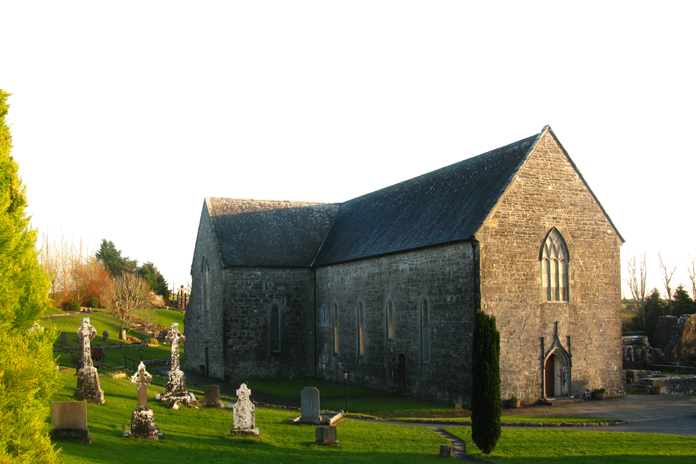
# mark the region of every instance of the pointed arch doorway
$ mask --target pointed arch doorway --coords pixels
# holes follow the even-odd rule
[[[547,357],[544,364],[544,387],[543,389],[545,398],[562,397],[570,396],[570,359],[566,352],[562,348],[552,351]]]
[[[398,358],[398,377],[399,391],[404,392],[408,390],[407,383],[407,366],[405,354],[401,353]]]

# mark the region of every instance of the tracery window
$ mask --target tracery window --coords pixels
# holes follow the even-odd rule
[[[541,260],[542,300],[549,301],[569,301],[568,275],[569,255],[566,243],[559,231],[554,228],[549,233],[543,245],[540,255]]]

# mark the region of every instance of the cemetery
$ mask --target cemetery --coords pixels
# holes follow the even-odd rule
[[[238,457],[246,462],[439,462],[444,456],[469,457],[494,462],[524,462],[524,456],[538,456],[538,441],[556,444],[553,456],[566,452],[560,442],[574,440],[582,432],[584,445],[571,451],[596,458],[595,453],[622,455],[615,462],[639,462],[611,439],[617,435],[589,431],[588,425],[606,425],[611,418],[547,417],[543,422],[582,425],[583,431],[531,429],[527,430],[505,429],[498,448],[491,456],[484,457],[471,442],[471,428],[447,425],[470,421],[469,412],[450,405],[365,390],[315,379],[298,379],[278,382],[253,380],[235,385],[199,384],[186,380],[187,374],[180,370],[180,356],[184,354],[185,337],[177,322],[167,331],[161,331],[160,345],[117,343],[104,334],[103,316],[91,313],[91,317],[69,318],[74,328],[74,350],[62,351],[68,346],[59,339],[56,343],[58,358],[63,366],[70,365],[68,353],[79,353],[79,369],[62,367],[59,377],[61,387],[51,403],[52,438],[65,463],[108,463],[143,458],[152,463],[173,462],[184,457],[205,462],[231,462]],[[678,447],[678,454],[689,458],[696,454],[696,439],[688,437],[622,434],[621,443],[630,442],[640,456],[650,457],[665,446]],[[106,348],[106,362],[89,357],[93,345]],[[537,417],[510,417],[503,418],[509,425],[542,420]],[[117,366],[125,357],[140,360],[136,371]],[[425,422],[422,427],[389,424],[380,419]],[[686,462],[677,456],[672,462]],[[345,405],[351,413],[344,414]]]

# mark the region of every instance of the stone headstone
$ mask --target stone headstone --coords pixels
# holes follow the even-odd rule
[[[104,404],[104,393],[101,389],[97,370],[92,364],[90,342],[96,335],[96,329],[90,324],[89,317],[84,317],[82,324],[78,330],[77,334],[82,346],[82,350],[81,365],[77,371],[77,385],[73,398],[77,400],[84,400],[91,403],[100,404]]]
[[[203,406],[210,408],[223,408],[224,406],[220,400],[220,385],[206,385],[204,388],[204,401]]]
[[[103,338],[104,342],[107,342],[109,339],[109,332],[105,330],[104,332],[103,330]]]
[[[445,457],[451,457],[452,455],[452,447],[451,445],[441,444],[440,447],[439,451],[439,455]]]
[[[122,340],[127,340],[127,334],[125,330],[121,329],[119,332],[119,339]]]
[[[233,408],[234,410],[234,427],[231,431],[231,435],[236,435],[259,436],[259,430],[255,426],[255,407],[250,398],[251,391],[247,388],[246,384],[242,384],[236,393],[238,399]]]
[[[336,426],[329,425],[327,426],[320,426],[316,427],[315,436],[315,444],[326,445],[339,445],[339,442],[337,440],[336,430]]]
[[[301,392],[301,421],[315,421],[320,422],[320,394],[318,389],[314,387],[305,387]]]
[[[64,345],[68,343],[67,338],[67,333],[62,331],[59,337],[59,343]]]
[[[85,401],[67,401],[65,402],[51,402],[51,423],[54,427],[51,431],[51,438],[57,440],[65,440],[89,444],[91,441],[87,425],[87,410]]]
[[[147,386],[152,382],[152,376],[146,371],[146,367],[143,362],[140,362],[137,372],[131,378],[131,382],[138,386],[138,407],[132,414],[131,428],[129,436],[133,438],[148,439],[159,439],[160,434],[154,422],[154,414],[152,410],[148,408],[147,397]]]
[[[185,341],[185,335],[178,330],[178,323],[172,323],[172,327],[165,339],[171,342],[171,369],[168,375],[165,392],[162,396],[162,402],[174,402],[178,401],[188,405],[192,400],[191,396],[186,388],[185,377],[184,373],[180,370],[179,353],[179,343]]]

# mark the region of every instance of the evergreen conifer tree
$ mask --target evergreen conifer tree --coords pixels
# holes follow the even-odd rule
[[[5,119],[8,109],[7,98],[9,94],[0,89],[0,419],[0,462],[35,463],[51,463],[57,461],[57,454],[50,441],[47,419],[50,412],[50,396],[55,391],[57,380],[53,350],[54,334],[49,330],[42,330],[34,326],[34,322],[41,317],[50,304],[49,293],[49,278],[38,262],[35,246],[37,233],[29,227],[29,219],[25,212],[26,205],[25,190],[18,175],[18,167],[10,153],[12,145],[10,131]]]
[[[501,435],[501,420],[502,406],[500,384],[500,369],[499,365],[500,349],[500,336],[496,326],[496,320],[494,316],[489,316],[481,310],[476,310],[475,325],[473,338],[472,371],[473,382],[472,389],[472,438],[477,447],[485,454],[491,454]]]

